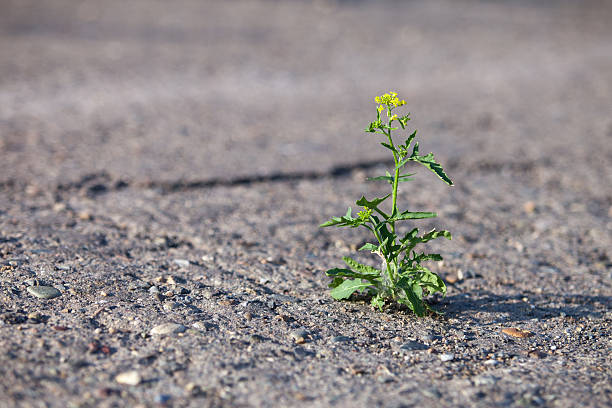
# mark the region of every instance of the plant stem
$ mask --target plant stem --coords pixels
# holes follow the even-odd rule
[[[395,151],[393,153],[395,168],[392,197],[392,210],[391,217],[397,215],[397,199],[398,185],[399,173],[400,169],[398,167],[398,157]],[[394,145],[391,134],[391,130],[390,128],[387,135],[391,146],[394,147]],[[395,222],[390,222],[392,233],[395,234]],[[391,122],[389,122],[389,127],[391,127]]]

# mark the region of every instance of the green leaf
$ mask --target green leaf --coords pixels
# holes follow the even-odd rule
[[[356,202],[357,205],[371,209],[376,209],[378,205],[387,199],[392,194],[389,194],[382,198],[376,198],[372,201],[368,201],[364,196],[358,200]]]
[[[349,207],[347,212],[345,216],[341,217],[332,217],[332,219],[320,225],[319,227],[324,227],[335,226],[342,227],[347,226],[353,228],[355,228],[366,223],[369,220],[364,220],[360,218],[353,218],[351,214],[351,208]]]
[[[415,228],[405,234],[404,238],[403,238],[399,241],[403,243],[409,240],[413,239],[417,236],[418,232],[418,228]]]
[[[452,187],[453,183],[451,180],[446,174],[443,169],[441,165],[435,161],[433,152],[425,156],[417,156],[411,159],[420,163],[431,170],[433,172],[441,179]]]
[[[374,251],[378,250],[378,246],[375,245],[371,243],[367,243],[357,250],[362,251],[367,250]]]
[[[384,298],[379,294],[378,294],[374,296],[373,296],[370,303],[371,303],[372,306],[378,308],[382,312],[385,302]]]
[[[369,286],[371,286],[370,282],[364,282],[360,279],[356,279],[352,280],[346,280],[336,287],[331,290],[330,293],[333,298],[337,300],[346,299],[350,297],[355,291],[360,291]]]
[[[422,262],[428,261],[429,260],[440,261],[444,260],[440,254],[428,254],[422,253],[420,254],[415,256],[412,260],[414,262],[419,264]]]
[[[344,280],[343,278],[339,277],[335,277],[332,282],[327,287],[334,288],[340,285]]]
[[[451,232],[444,230],[438,231],[434,229],[421,237],[416,236],[415,230],[413,230],[408,234],[400,241],[403,245],[402,250],[411,251],[417,244],[421,243],[425,243],[429,241],[440,237],[444,237],[450,240],[451,238]]]
[[[379,278],[380,274],[380,270],[376,268],[366,265],[360,263],[356,261],[349,257],[343,257],[344,262],[351,268],[357,271],[367,275],[373,275]]]
[[[366,279],[373,283],[379,278],[379,274],[374,274],[362,273],[356,272],[350,269],[340,268],[334,268],[326,271],[326,275],[334,278],[339,277]]]
[[[393,217],[388,219],[387,221],[396,221],[412,219],[422,219],[433,218],[437,217],[437,214],[432,212],[415,212],[405,211]]]
[[[417,285],[412,283],[410,279],[406,278],[402,278],[398,281],[397,286],[403,289],[405,296],[398,299],[398,302],[402,303],[406,305],[418,316],[424,316],[425,312],[425,308],[419,294],[422,296],[422,289]]]
[[[410,145],[416,136],[417,132],[417,130],[415,130],[406,140],[404,145],[406,149],[408,149]]]
[[[397,153],[397,149],[395,147],[383,142],[381,142],[381,146],[382,145],[388,149],[396,153]]]
[[[406,173],[408,174],[400,175],[398,178],[398,182],[401,182],[413,180],[411,177],[415,175],[417,173]]]
[[[391,176],[378,176],[376,177],[370,177],[366,179],[369,181],[376,181],[383,180],[389,182],[391,185],[393,182],[394,178]]]
[[[427,288],[430,293],[439,292],[446,296],[446,286],[442,279],[436,274],[424,267],[419,267],[420,272],[419,276],[415,280],[418,284]]]
[[[433,229],[421,237],[420,242],[424,243],[437,238],[442,237],[447,238],[445,239],[451,240],[452,238],[451,234],[449,231],[443,230],[438,231],[434,229]]]
[[[415,158],[418,157],[419,149],[419,143],[417,142],[416,141],[413,147],[413,151],[411,155],[411,158]]]

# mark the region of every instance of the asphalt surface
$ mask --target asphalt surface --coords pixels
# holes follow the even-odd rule
[[[0,406],[483,406],[611,407],[610,337],[612,278],[612,6],[610,2],[438,1],[337,1],[76,2],[64,1],[2,1],[0,9]],[[450,188],[422,169],[414,182],[401,185],[400,206],[440,214],[418,226],[450,229],[454,239],[427,244],[446,259],[429,265],[448,282],[448,297],[430,300],[444,315],[419,319],[399,308],[373,311],[363,297],[339,303],[330,298],[324,273],[348,254],[373,265],[377,260],[354,249],[370,239],[364,230],[321,230],[317,224],[342,213],[361,196],[386,195],[387,186],[364,181],[389,169],[389,158],[374,136],[362,132],[375,115],[374,96],[394,89],[407,101],[423,152],[433,151],[456,184]],[[39,285],[56,286],[61,296],[42,300],[31,293]],[[514,337],[500,331],[511,327],[529,331],[529,338]]]

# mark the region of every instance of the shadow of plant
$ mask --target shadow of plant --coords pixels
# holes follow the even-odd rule
[[[468,317],[473,320],[479,320],[482,313],[495,315],[495,320],[512,321],[523,321],[532,319],[547,320],[551,318],[562,316],[573,318],[602,318],[612,303],[612,296],[591,296],[579,294],[569,294],[561,295],[557,293],[550,293],[536,294],[530,293],[514,295],[500,295],[485,291],[475,293],[470,295],[460,294],[449,296],[436,305],[440,309],[449,317],[460,318],[464,319]],[[523,302],[524,297],[529,299]]]

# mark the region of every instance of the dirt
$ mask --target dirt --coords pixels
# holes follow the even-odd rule
[[[365,406],[600,407],[612,405],[611,341],[612,249],[612,8],[609,2],[421,1],[344,1],[260,1],[156,2],[3,2],[0,22],[0,178],[0,406],[305,406]],[[342,213],[360,197],[386,194],[386,186],[365,180],[390,168],[389,159],[374,137],[361,131],[375,115],[373,96],[394,89],[406,100],[424,152],[433,151],[456,184],[449,188],[432,174],[419,170],[415,181],[400,186],[400,206],[439,214],[438,219],[415,222],[421,228],[450,229],[454,240],[428,243],[445,261],[429,263],[448,283],[448,296],[430,301],[444,315],[419,318],[396,306],[379,313],[362,297],[338,303],[328,295],[326,271],[348,254],[374,266],[375,258],[354,250],[369,240],[368,231],[320,229],[317,224]],[[62,294],[48,299],[36,297],[32,286],[53,286]]]

